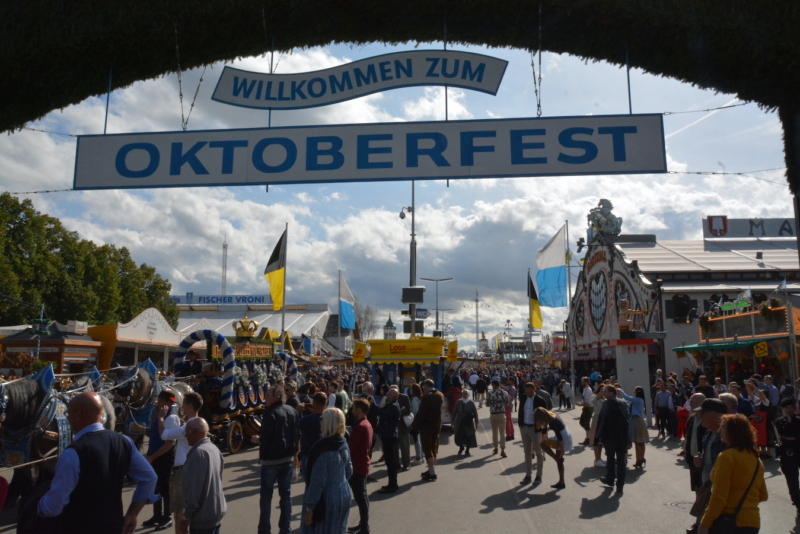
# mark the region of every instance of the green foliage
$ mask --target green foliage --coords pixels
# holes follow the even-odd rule
[[[57,373],[59,372],[59,366],[58,362],[52,362],[44,360],[34,360],[30,365],[30,373],[34,374],[50,365],[53,365],[54,372]]]
[[[170,283],[159,275],[154,268],[144,264],[137,266],[127,249],[106,245],[99,246],[90,241],[81,239],[77,233],[67,231],[58,219],[37,212],[29,200],[22,201],[4,192],[0,198],[0,277],[3,282],[0,293],[35,304],[44,303],[47,317],[63,323],[71,319],[84,320],[92,324],[106,324],[129,321],[148,307],[156,307],[173,327],[177,326],[179,311],[174,303],[169,301]],[[0,324],[25,324],[39,311],[23,304],[0,299]]]

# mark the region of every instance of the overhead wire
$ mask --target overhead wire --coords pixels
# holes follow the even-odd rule
[[[749,177],[757,180],[779,185],[788,185],[784,182],[779,182],[762,178],[756,176],[752,176],[753,173],[766,172],[776,170],[783,170],[787,167],[781,167],[775,168],[743,172],[701,171],[668,171],[669,174],[703,175],[713,176],[716,175],[727,175]]]
[[[778,185],[786,185],[786,183],[774,181],[752,176],[755,173],[765,172],[784,169],[787,167],[780,167],[778,168],[774,168],[742,172],[727,172],[705,171],[668,171],[668,174],[700,175],[707,175],[711,176],[716,175],[730,175],[747,177],[766,182]],[[56,190],[47,190],[20,192],[8,192],[9,194],[16,195],[24,195],[49,193],[77,191],[73,189],[58,189]]]

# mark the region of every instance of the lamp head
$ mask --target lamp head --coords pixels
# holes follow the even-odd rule
[[[406,215],[404,210],[401,209],[401,212],[399,214],[400,219],[405,219]]]

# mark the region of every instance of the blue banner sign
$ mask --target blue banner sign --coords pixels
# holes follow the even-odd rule
[[[593,116],[363,124],[106,135],[91,135],[78,137],[74,183],[74,189],[114,189],[403,180],[574,175],[588,174],[595,175],[667,172],[662,114],[644,115]]]
[[[199,305],[206,304],[210,305],[215,304],[271,304],[272,301],[268,295],[195,295],[192,293],[186,293],[186,295],[171,295],[168,299],[180,305],[192,304]]]
[[[425,50],[394,53],[366,59],[319,71],[289,74],[272,74],[246,71],[226,66],[215,89],[212,100],[231,105],[260,109],[300,109],[332,104],[391,89],[415,86],[448,86],[478,91],[496,95],[508,62],[503,60],[475,53],[437,50]]]

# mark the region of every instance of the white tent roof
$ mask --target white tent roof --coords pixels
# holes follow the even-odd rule
[[[643,243],[617,243],[616,246],[631,260],[636,260],[643,272],[648,273],[732,271],[781,271],[798,269],[797,241],[793,239],[754,239],[712,239],[688,241],[667,241]],[[758,252],[762,253],[761,260],[756,257]]]
[[[236,334],[231,324],[244,318],[245,311],[239,311],[219,309],[215,311],[180,311],[178,330],[185,334],[192,332],[199,329],[210,328],[227,337],[232,337]],[[290,332],[295,337],[305,334],[309,336],[316,332],[315,337],[322,338],[330,313],[327,309],[321,310],[316,310],[287,311],[285,317],[285,330]],[[265,327],[271,330],[281,332],[281,312],[251,310],[246,312],[249,319],[259,323],[258,331]]]

